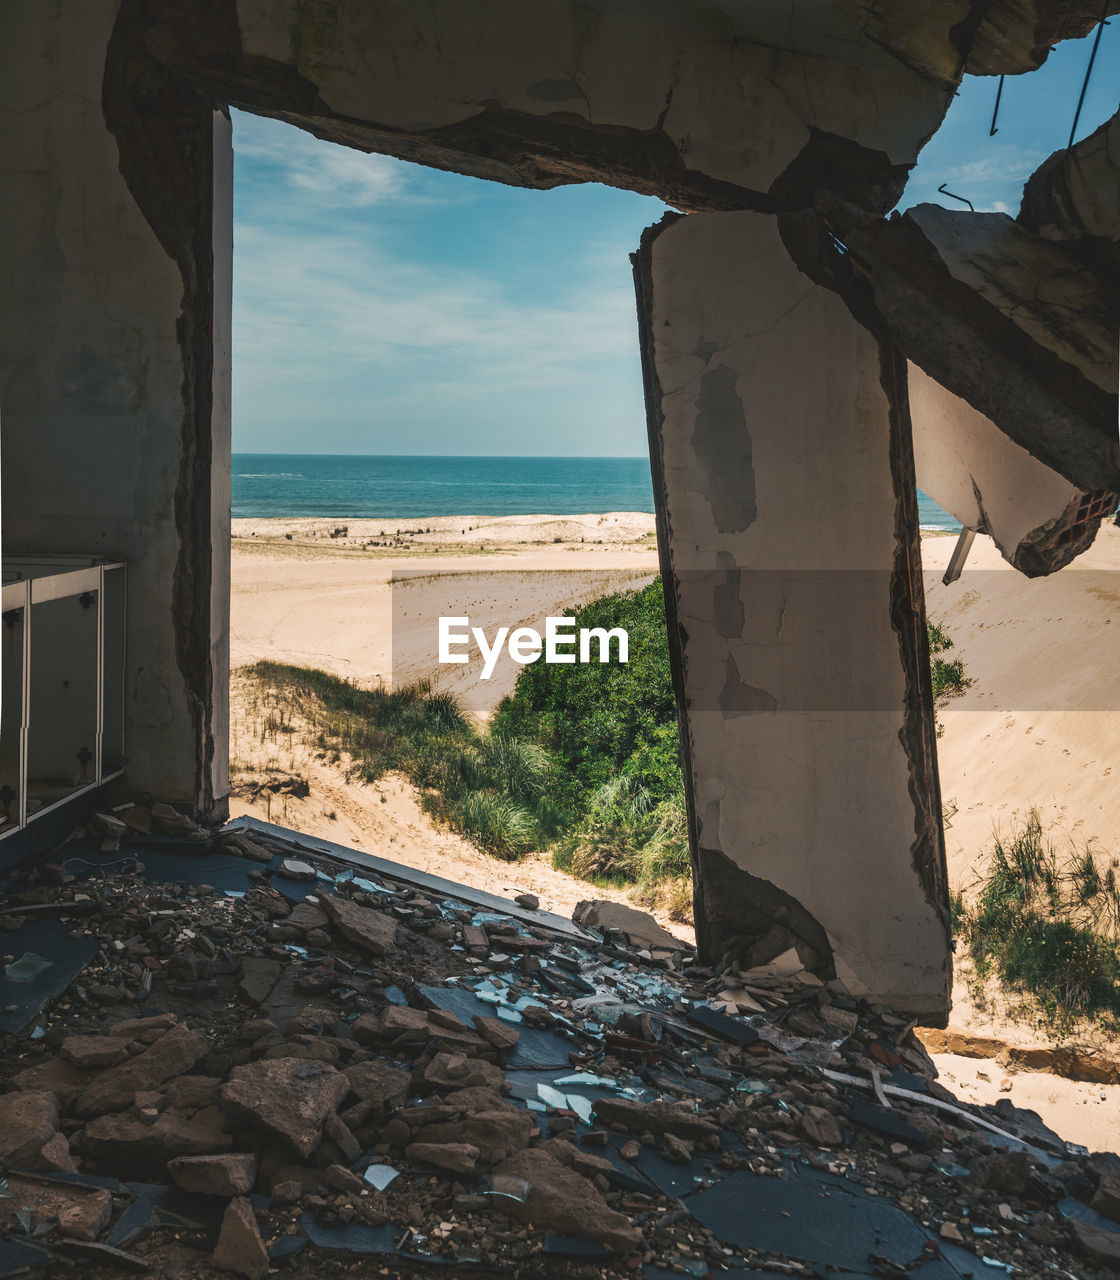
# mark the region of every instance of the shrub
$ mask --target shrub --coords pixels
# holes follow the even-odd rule
[[[1116,860],[1111,858],[1107,872],[1101,875],[1096,854],[1089,847],[1060,859],[1045,837],[1037,811],[1032,811],[1023,827],[1007,840],[997,840],[986,875],[970,903],[960,893],[953,898],[955,928],[964,940],[981,981],[993,975],[1003,987],[1024,997],[1039,1010],[1044,1021],[1063,1034],[1083,1019],[1094,1018],[1115,1029],[1120,1026],[1120,947],[1117,940],[1120,905],[1116,881]]]

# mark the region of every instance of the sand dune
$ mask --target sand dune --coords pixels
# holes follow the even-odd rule
[[[968,887],[991,847],[994,831],[1009,832],[1035,806],[1057,845],[1091,843],[1120,857],[1120,529],[1106,524],[1091,549],[1061,573],[1030,581],[1003,563],[988,538],[978,538],[961,579],[947,588],[938,580],[954,543],[950,538],[923,540],[923,558],[927,571],[928,613],[947,628],[974,684],[938,714],[945,727],[938,748],[942,795],[948,816],[946,842],[951,883]]]
[[[652,516],[633,513],[586,516],[446,517],[424,520],[239,520],[234,522],[232,656],[235,668],[265,657],[323,668],[370,685],[397,679],[433,674],[432,621],[452,604],[481,625],[542,625],[546,614],[648,580],[657,568]],[[1091,550],[1056,576],[1030,581],[1007,566],[987,537],[978,537],[962,579],[947,588],[939,581],[955,540],[941,535],[922,538],[929,616],[946,627],[974,685],[938,713],[944,727],[938,749],[951,883],[968,886],[998,830],[1007,831],[1035,806],[1056,840],[1092,841],[1120,856],[1120,529],[1107,524]],[[433,672],[483,716],[509,691],[518,670],[508,662],[487,685],[476,681],[477,663]]]

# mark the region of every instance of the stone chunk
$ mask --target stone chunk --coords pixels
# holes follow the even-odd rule
[[[231,1201],[225,1212],[218,1243],[212,1256],[213,1264],[220,1269],[232,1272],[249,1280],[259,1280],[269,1272],[269,1260],[250,1201],[246,1198],[240,1197]]]
[[[320,1143],[324,1123],[342,1101],[350,1088],[348,1078],[327,1064],[288,1058],[261,1061],[234,1068],[230,1080],[220,1088],[222,1103],[235,1118],[251,1122],[289,1143],[305,1159]]]
[[[331,1113],[326,1118],[324,1125],[324,1134],[338,1149],[347,1161],[353,1163],[360,1156],[362,1148],[345,1122],[336,1113]]]
[[[361,1178],[343,1165],[334,1164],[328,1167],[323,1174],[323,1180],[327,1185],[336,1190],[360,1195],[364,1191],[369,1189]],[[273,1191],[273,1200],[275,1201],[277,1191]]]
[[[496,1065],[471,1059],[462,1054],[437,1053],[423,1071],[423,1080],[432,1090],[463,1089],[478,1087],[499,1089],[504,1081],[504,1073]]]
[[[135,1176],[137,1171],[163,1171],[170,1160],[180,1156],[215,1154],[229,1151],[233,1145],[233,1139],[221,1115],[213,1108],[188,1117],[171,1112],[160,1114],[151,1124],[138,1117],[121,1114],[103,1115],[89,1122],[81,1132],[82,1153],[100,1167],[119,1171],[127,1176]]]
[[[68,1037],[61,1043],[61,1056],[80,1069],[103,1068],[111,1067],[125,1061],[129,1056],[129,1047],[133,1042],[133,1038],[89,1035]]]
[[[838,1118],[824,1108],[810,1105],[806,1107],[800,1125],[803,1134],[811,1142],[818,1146],[842,1146],[844,1141],[843,1128]]]
[[[314,881],[317,877],[316,869],[309,863],[294,859],[284,859],[276,874],[284,878],[304,882]]]
[[[532,1117],[528,1112],[513,1108],[496,1111],[475,1113],[458,1122],[428,1125],[423,1131],[424,1141],[438,1143],[462,1143],[471,1145],[478,1150],[478,1159],[485,1165],[490,1166],[528,1145],[533,1125]]]
[[[16,1090],[24,1092],[49,1092],[55,1095],[63,1111],[67,1110],[74,1099],[83,1092],[89,1081],[90,1073],[81,1071],[61,1058],[53,1058],[17,1073],[7,1082]]]
[[[547,1231],[590,1239],[616,1252],[629,1253],[641,1246],[641,1230],[631,1226],[627,1218],[610,1208],[603,1197],[590,1181],[561,1164],[545,1151],[538,1148],[520,1151],[495,1169],[495,1174],[525,1180],[531,1189],[525,1202],[503,1197],[493,1207],[511,1217]]]
[[[1114,1271],[1120,1271],[1120,1235],[1076,1219],[1071,1219],[1068,1224],[1075,1244],[1083,1256]]]
[[[320,904],[342,936],[352,943],[379,958],[392,954],[396,948],[397,926],[394,918],[379,911],[360,906],[348,899],[325,893],[320,898]]]
[[[585,900],[578,903],[571,916],[575,922],[587,928],[603,929],[617,929],[628,937],[632,945],[643,949],[684,950],[684,944],[659,925],[651,915],[623,904],[605,900]]]
[[[304,901],[297,904],[292,910],[288,918],[288,923],[301,929],[305,932],[324,929],[329,923],[329,918],[321,908],[309,902]]]
[[[0,1162],[28,1168],[41,1168],[41,1153],[58,1131],[58,1104],[53,1094],[42,1092],[23,1092],[0,1096]]]
[[[1089,1164],[1092,1171],[1099,1179],[1097,1187],[1089,1203],[1090,1207],[1102,1215],[1114,1221],[1120,1221],[1120,1158],[1112,1153],[1096,1153],[1090,1159]]]
[[[703,1149],[714,1150],[719,1148],[719,1127],[710,1120],[695,1113],[687,1103],[660,1101],[646,1103],[622,1098],[600,1098],[593,1105],[593,1110],[600,1120],[618,1125],[627,1130],[638,1133],[671,1134],[694,1142]]]
[[[257,1006],[263,1005],[281,976],[284,967],[277,961],[258,956],[247,956],[242,960],[239,981],[239,991],[251,1003]]]
[[[554,1138],[542,1144],[540,1149],[545,1151],[560,1163],[586,1178],[592,1178],[598,1175],[608,1176],[615,1172],[615,1167],[609,1160],[586,1151],[566,1139]]]
[[[405,1150],[405,1158],[411,1162],[434,1167],[453,1173],[469,1173],[473,1171],[480,1154],[478,1147],[465,1143],[446,1143],[425,1141],[411,1144]]]
[[[6,1212],[0,1212],[0,1222],[5,1228],[17,1227],[16,1210],[23,1208],[30,1209],[35,1225],[56,1220],[62,1235],[72,1240],[94,1241],[108,1224],[112,1213],[112,1197],[107,1189],[81,1187],[58,1183],[23,1180],[16,1174],[9,1174],[7,1181],[7,1198],[1,1203],[9,1207]]]
[[[351,1092],[357,1097],[378,1109],[383,1110],[402,1101],[407,1095],[410,1079],[409,1073],[384,1062],[374,1059],[367,1062],[356,1064],[345,1069],[343,1073],[348,1080]]]
[[[534,911],[539,910],[539,900],[537,896],[531,893],[524,893],[516,896],[514,901],[525,910]]]
[[[151,1043],[152,1039],[159,1037],[153,1033],[165,1031],[178,1024],[178,1015],[169,1012],[142,1018],[134,1018],[111,1023],[107,1029],[106,1034],[112,1037],[120,1037],[132,1039],[144,1039],[145,1043]]]
[[[50,1171],[74,1173],[78,1171],[76,1163],[71,1153],[68,1140],[63,1133],[59,1132],[54,1135],[43,1147],[40,1153],[39,1167]]]
[[[229,1153],[191,1157],[177,1157],[168,1163],[167,1169],[173,1181],[184,1190],[198,1194],[231,1197],[247,1194],[252,1188],[256,1177],[257,1163],[254,1155]]]
[[[141,1054],[107,1071],[92,1082],[78,1099],[77,1112],[79,1116],[88,1117],[119,1111],[130,1105],[136,1092],[156,1089],[166,1080],[189,1071],[209,1049],[205,1036],[178,1025],[165,1033]]]
[[[474,1015],[473,1023],[481,1035],[492,1047],[501,1051],[511,1051],[516,1048],[519,1041],[519,1032],[517,1028],[497,1018],[492,1018],[481,1015]]]

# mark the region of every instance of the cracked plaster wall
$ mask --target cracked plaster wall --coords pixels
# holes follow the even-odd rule
[[[101,103],[106,51],[117,15],[117,0],[83,0],[82,4],[23,4],[5,13],[0,151],[6,198],[0,204],[0,409],[2,413],[4,551],[83,553],[125,560],[129,569],[127,720],[128,777],[132,785],[171,799],[204,803],[227,792],[221,760],[213,761],[205,744],[218,689],[229,684],[219,664],[214,687],[183,672],[183,631],[201,632],[209,649],[211,613],[228,619],[228,602],[210,601],[209,545],[186,545],[176,510],[186,500],[209,511],[210,472],[184,476],[184,384],[190,373],[179,330],[185,288],[179,268],[160,243],[121,175],[118,144],[107,128]],[[196,560],[192,583],[207,582],[204,593],[183,595],[184,558]],[[214,662],[221,663],[221,632],[214,635]],[[222,547],[220,517],[213,526],[215,546]]]
[[[187,7],[154,3],[145,45],[158,60],[230,102],[284,117],[338,141],[516,184],[539,186],[592,179],[663,195],[682,208],[767,207],[805,193],[782,188],[781,179],[823,136],[841,139],[889,175],[887,187],[857,183],[844,197],[890,208],[922,143],[939,125],[965,60],[959,32],[973,7],[965,0],[930,0],[919,12],[884,1],[860,5],[847,0],[785,0],[765,5],[700,4],[687,0],[601,0],[577,5],[565,0],[540,0],[529,10],[518,0],[428,0],[408,6],[365,0],[216,0],[204,26]]]
[[[790,936],[823,976],[834,971],[857,992],[934,1019],[947,1011],[949,977],[947,895],[935,765],[904,366],[852,320],[840,299],[802,275],[787,256],[774,219],[750,213],[690,215],[647,233],[636,270],[656,486],[660,492],[663,568],[673,596],[671,627],[683,703],[686,772],[693,800],[699,939],[711,959],[732,953],[755,963]]]

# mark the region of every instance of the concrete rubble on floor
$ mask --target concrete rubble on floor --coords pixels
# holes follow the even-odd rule
[[[163,1274],[264,1276],[272,1267],[311,1277],[334,1272],[333,1258],[373,1256],[381,1274],[421,1274],[434,1267],[513,1276],[823,1276],[1092,1276],[1120,1268],[1120,1158],[1072,1147],[1009,1099],[982,1110],[949,1095],[909,1023],[807,973],[792,950],[761,967],[701,968],[687,946],[668,947],[647,917],[580,906],[588,927],[373,858],[244,820],[213,834],[162,817],[163,836],[131,824],[118,849],[100,853],[103,828],[75,834],[50,861],[13,874],[2,887],[3,992],[40,982],[27,1025],[5,1033],[0,1138],[6,1181],[0,1192],[0,1276],[70,1265]],[[24,935],[47,920],[79,947],[37,970]]]

